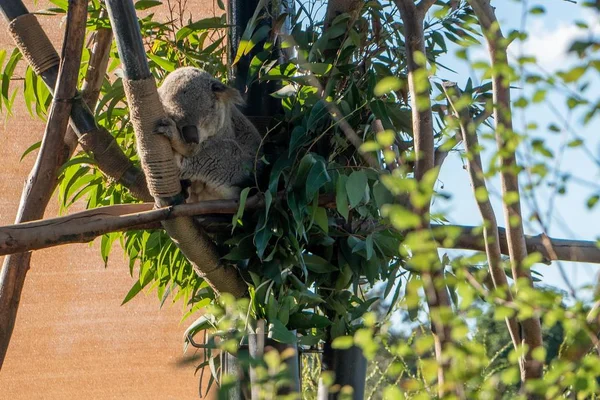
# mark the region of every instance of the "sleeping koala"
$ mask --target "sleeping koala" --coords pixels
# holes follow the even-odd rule
[[[175,160],[180,170],[180,180],[189,182],[187,202],[221,199],[237,199],[242,188],[252,184],[254,175],[254,166],[261,141],[261,136],[252,124],[237,108],[243,101],[238,91],[223,84],[204,71],[196,68],[186,67],[175,70],[169,74],[158,91],[166,116],[158,122],[154,132],[166,136],[170,141],[175,154]]]

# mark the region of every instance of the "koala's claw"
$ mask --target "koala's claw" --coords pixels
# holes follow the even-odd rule
[[[174,121],[170,118],[165,117],[158,120],[154,129],[154,133],[163,135],[169,138],[173,137],[173,133],[176,129],[176,125]]]

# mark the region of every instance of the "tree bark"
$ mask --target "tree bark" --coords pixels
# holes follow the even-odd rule
[[[84,211],[61,217],[52,218],[0,227],[0,255],[36,250],[67,244],[88,242],[103,234],[140,229],[161,229],[160,221],[177,217],[202,216],[219,214],[228,215],[236,213],[239,207],[239,200],[218,200],[179,205],[155,209],[153,203],[126,204],[109,206]],[[548,253],[543,235],[526,236],[528,253],[539,252],[547,263],[557,260],[600,264],[600,250],[594,241],[588,241],[547,238],[555,251]],[[462,249],[486,252],[486,246],[479,227],[472,226],[442,225],[431,224],[432,230],[441,248]],[[216,222],[210,218],[204,218],[200,223],[208,233],[222,233],[231,230],[230,221]],[[509,255],[505,228],[498,228],[498,244],[502,255]],[[245,210],[256,210],[265,205],[260,197],[253,197],[248,199],[245,206]],[[371,232],[383,229],[392,229],[392,227],[370,221],[369,226],[360,231]],[[446,237],[445,230],[461,232],[453,243],[444,245]],[[329,197],[323,196],[318,203],[321,207],[336,208]],[[340,221],[340,227],[346,222]]]
[[[94,33],[93,40],[93,44],[86,74],[81,90],[82,99],[92,112],[95,108],[105,76],[108,64],[112,42],[112,31],[108,28],[100,28]],[[78,137],[70,124],[65,135],[65,142],[68,147],[71,155],[75,150],[78,143]],[[100,16],[104,16],[104,11]]]
[[[411,98],[412,121],[415,157],[415,178],[420,184],[428,172],[435,168],[433,118],[429,95],[429,82],[425,65],[420,65],[416,58],[418,53],[425,56],[424,27],[424,16],[433,2],[424,0],[417,5],[411,0],[395,0],[403,22],[408,74],[409,91]],[[446,393],[445,367],[449,362],[444,358],[444,353],[452,342],[450,327],[440,318],[440,311],[451,309],[451,304],[444,280],[444,271],[436,250],[431,253],[432,265],[421,273],[424,286],[424,290],[430,311],[430,316],[435,345],[436,358],[438,365],[438,397],[444,397]],[[423,206],[414,208],[413,212],[421,217],[420,231],[430,236],[430,201]],[[464,395],[459,383],[455,382],[456,393],[460,398]],[[418,89],[420,79],[428,81],[426,85],[420,85],[422,90]]]
[[[15,222],[23,222],[42,218],[46,207],[56,186],[59,169],[65,161],[65,148],[64,137],[71,111],[72,101],[75,96],[86,24],[87,2],[82,0],[70,0],[67,15],[67,20],[60,65],[54,99],[52,103],[42,144],[34,167],[25,185]],[[22,253],[5,258],[0,276],[0,369],[3,363],[13,330],[24,281],[30,262],[31,253]]]
[[[508,67],[507,42],[503,36],[494,12],[489,0],[469,0],[481,27],[487,42],[492,68],[492,76],[494,111],[494,117],[496,125],[496,138],[501,166],[500,176],[503,199],[503,204],[511,266],[515,279],[523,279],[533,286],[530,271],[522,266],[522,262],[528,256],[523,227],[520,199],[509,204],[506,200],[508,194],[519,194],[520,190],[518,180],[518,167],[514,151],[509,150],[507,144],[514,134],[512,121],[509,74],[505,72]],[[534,359],[532,355],[532,351],[543,345],[540,317],[533,317],[521,321],[523,341],[529,348],[524,360],[525,367],[522,380],[542,378],[543,363]]]

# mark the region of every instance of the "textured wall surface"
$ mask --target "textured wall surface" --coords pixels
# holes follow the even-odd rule
[[[115,246],[106,269],[101,259],[97,241],[91,246],[85,244],[64,246],[35,252],[27,277],[13,336],[0,377],[0,399],[66,399],[77,398],[100,399],[185,399],[198,398],[199,377],[194,375],[195,365],[201,362],[201,354],[182,353],[182,335],[188,321],[180,325],[181,305],[166,305],[161,310],[155,294],[142,294],[124,306],[119,305],[134,282],[119,246]],[[14,221],[23,184],[35,160],[35,154],[30,154],[20,163],[21,154],[32,144],[41,139],[45,123],[29,116],[22,100],[18,100],[12,117],[0,113],[0,158],[3,166],[0,170],[0,225],[9,224]],[[62,39],[63,27],[59,17],[39,16],[42,25],[58,48]],[[190,0],[187,4],[195,19],[214,14],[212,1]],[[6,22],[2,19],[0,30],[0,49],[12,49],[12,42],[6,31]],[[24,1],[31,12],[51,6],[45,1],[31,1]],[[56,216],[58,212],[56,197],[46,211],[46,217]]]

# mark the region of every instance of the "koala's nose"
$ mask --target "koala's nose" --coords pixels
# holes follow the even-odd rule
[[[187,143],[194,143],[198,144],[199,142],[199,136],[198,131],[196,126],[192,125],[186,125],[188,126],[184,126],[181,130],[183,140]]]

